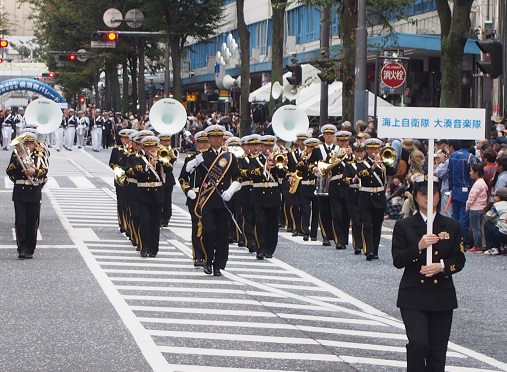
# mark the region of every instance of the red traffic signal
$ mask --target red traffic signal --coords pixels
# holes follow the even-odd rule
[[[42,77],[44,78],[48,78],[53,79],[55,76],[54,72],[45,72],[47,73],[42,73]]]
[[[85,98],[84,97],[80,97],[79,101],[81,102],[79,103],[85,103]]]
[[[59,54],[59,57],[58,55],[60,61],[68,61],[73,62],[77,60],[77,55],[74,53],[61,53],[63,54]]]
[[[114,42],[118,41],[118,33],[113,31],[107,32],[100,32],[100,31],[92,34],[92,41]]]
[[[484,74],[488,74],[492,79],[496,79],[502,75],[503,53],[503,48],[502,43],[496,40],[490,39],[482,40],[476,42],[477,45],[482,52],[487,55],[486,60],[480,61],[475,62],[479,68]]]
[[[6,40],[2,39],[1,41],[0,39],[0,48],[7,48],[9,46],[9,42]]]

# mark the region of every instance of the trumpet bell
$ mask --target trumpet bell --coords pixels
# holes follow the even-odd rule
[[[26,108],[24,118],[27,125],[35,125],[39,134],[47,134],[53,132],[60,126],[62,119],[62,111],[57,103],[53,101],[42,98],[39,98],[29,104]]]
[[[383,163],[390,165],[391,165],[396,161],[397,155],[396,149],[390,146],[389,146],[382,148],[382,149],[379,154],[380,157]]]
[[[272,124],[275,134],[282,139],[286,141],[292,141],[296,138],[297,134],[308,131],[309,125],[309,119],[305,112],[301,109],[293,105],[285,105],[276,110],[272,117]]]
[[[157,132],[171,135],[177,133],[185,126],[187,118],[186,108],[181,103],[174,99],[170,98],[165,98],[158,101],[150,108],[149,117],[150,123]]]

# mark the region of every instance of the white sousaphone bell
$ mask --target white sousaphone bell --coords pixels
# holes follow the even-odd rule
[[[292,105],[284,105],[276,110],[272,117],[272,126],[274,131],[277,136],[286,141],[292,141],[296,139],[297,134],[307,132],[309,128],[309,121],[308,117],[304,111],[296,106]]]
[[[35,125],[39,134],[47,134],[56,130],[60,125],[62,121],[62,110],[56,102],[44,98],[40,98],[34,101],[33,101],[26,107],[25,112],[24,119],[27,125]]]
[[[179,132],[186,125],[187,115],[186,108],[178,101],[171,98],[165,98],[156,102],[151,108],[149,112],[149,118],[151,126],[158,132],[171,135]]]

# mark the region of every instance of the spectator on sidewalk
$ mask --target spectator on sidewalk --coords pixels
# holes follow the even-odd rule
[[[494,192],[494,203],[492,207],[485,215],[484,231],[486,242],[486,250],[483,254],[490,255],[498,255],[501,253],[500,246],[507,243],[507,187],[501,187]]]
[[[488,202],[488,197],[489,189],[487,184],[484,179],[484,163],[474,163],[470,171],[470,175],[474,183],[470,191],[466,204],[466,210],[469,215],[470,224],[473,234],[473,247],[466,251],[472,253],[477,252],[483,252],[482,245],[482,236],[481,223],[483,214]]]

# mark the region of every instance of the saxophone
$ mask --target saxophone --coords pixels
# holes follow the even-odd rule
[[[292,175],[292,180],[290,181],[289,192],[291,194],[295,194],[302,179],[302,174],[300,170],[295,170],[297,171],[293,174]]]

